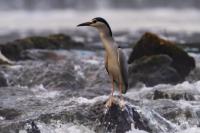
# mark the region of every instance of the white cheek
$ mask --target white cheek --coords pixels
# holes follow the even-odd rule
[[[102,23],[98,22],[94,23],[93,22],[92,26],[97,27],[102,27],[104,25]]]

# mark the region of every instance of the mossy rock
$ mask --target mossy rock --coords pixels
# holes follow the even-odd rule
[[[179,74],[184,78],[188,75],[191,70],[195,68],[195,63],[194,58],[190,56],[182,49],[176,45],[176,43],[163,39],[159,37],[155,34],[147,32],[147,33],[144,34],[138,42],[134,45],[132,53],[130,55],[128,62],[130,64],[135,61],[135,60],[145,56],[157,55],[161,54],[165,54],[172,58],[173,61],[172,62],[171,66],[176,69]]]
[[[13,60],[20,60],[25,58],[22,56],[22,52],[25,50],[30,49],[63,49],[82,48],[85,46],[81,43],[79,43],[72,40],[69,36],[62,34],[53,34],[55,35],[50,35],[47,37],[36,36],[24,38],[25,39],[19,39],[12,42],[9,42],[5,44],[1,44],[0,47],[0,49],[5,56]]]

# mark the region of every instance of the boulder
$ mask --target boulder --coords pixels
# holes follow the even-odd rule
[[[128,105],[125,105],[125,109],[123,111],[121,108],[118,103],[114,103],[104,114],[103,111],[103,106],[101,109],[97,109],[99,106],[96,108],[94,105],[94,109],[101,111],[96,115],[101,114],[99,118],[98,118],[101,124],[99,125],[101,126],[96,128],[97,132],[99,132],[98,129],[99,128],[104,130],[104,132],[111,132],[120,133],[124,133],[130,130],[131,130],[132,126],[134,126],[134,128],[151,132],[150,126],[149,128],[147,122],[144,118],[143,119],[140,113],[134,108]]]
[[[0,49],[5,56],[13,60],[17,60],[24,59],[21,57],[21,53],[25,50],[30,49],[66,49],[77,48],[81,48],[85,46],[81,43],[76,42],[72,40],[69,36],[62,34],[54,34],[56,35],[51,35],[47,37],[33,36],[35,37],[28,37],[23,39],[19,39],[12,42],[10,42],[3,44],[0,45]]]
[[[172,60],[173,59],[166,55],[154,55],[150,56],[145,56],[138,59],[133,62],[129,67],[129,84],[131,87],[136,85],[137,82],[141,82],[145,83],[146,86],[152,86],[156,85],[160,83],[170,83],[174,84],[178,82],[182,81],[181,75],[178,73],[176,69],[171,66]]]
[[[142,57],[147,56],[157,55],[164,54],[169,56],[172,60],[171,67],[173,67],[178,73],[181,77],[183,79],[189,74],[191,70],[195,68],[195,63],[194,58],[190,57],[187,53],[176,45],[176,43],[163,39],[152,33],[145,33],[141,38],[135,45],[131,54],[130,55],[128,62],[130,64],[134,62],[136,60]]]

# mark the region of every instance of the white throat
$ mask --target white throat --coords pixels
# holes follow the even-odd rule
[[[111,36],[109,31],[108,28],[104,28],[106,27],[102,28],[98,28],[101,40],[106,51],[110,51],[115,48],[117,48],[117,45],[114,40],[112,36]]]

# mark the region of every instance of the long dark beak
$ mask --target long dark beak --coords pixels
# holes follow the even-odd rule
[[[77,26],[77,27],[82,26],[91,26],[89,25],[93,23],[91,22],[84,22],[86,23],[82,23],[78,25]]]

